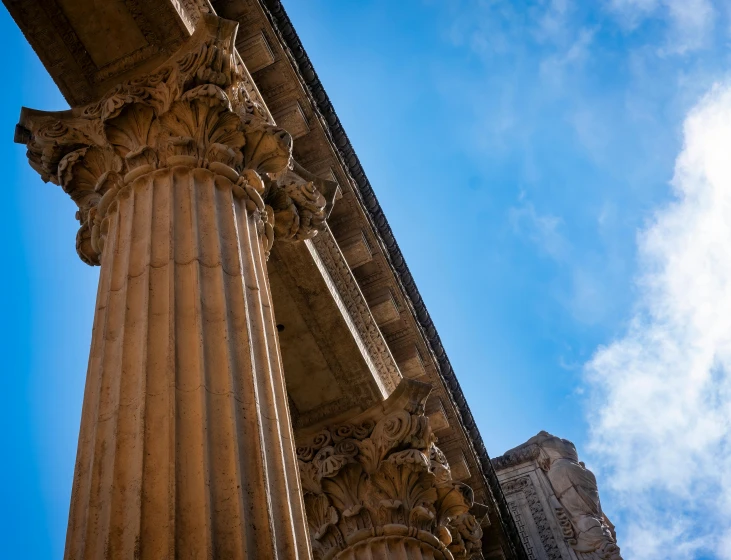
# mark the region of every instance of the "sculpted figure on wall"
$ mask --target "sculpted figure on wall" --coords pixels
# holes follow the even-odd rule
[[[329,427],[301,441],[297,450],[314,558],[320,560],[338,559],[405,558],[432,560],[465,560],[481,558],[482,530],[479,521],[470,511],[473,505],[473,493],[470,487],[452,480],[449,466],[443,454],[436,446],[423,406],[430,389],[429,385],[405,379],[388,401],[360,415],[350,423]]]
[[[509,457],[527,448],[538,449],[537,460],[544,471],[561,506],[561,510],[557,512],[567,542],[573,549],[581,560],[621,560],[621,556],[612,525],[603,513],[600,502],[596,478],[592,472],[585,467],[584,463],[579,461],[575,446],[569,441],[542,431],[522,445],[505,453],[504,457]]]

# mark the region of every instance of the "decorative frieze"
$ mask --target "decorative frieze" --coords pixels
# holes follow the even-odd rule
[[[538,539],[545,552],[547,560],[563,560],[562,553],[558,546],[545,510],[537,493],[534,484],[529,476],[525,476],[506,482],[503,486],[504,493],[509,496],[518,493],[522,493],[525,497],[534,524],[538,532]],[[522,535],[526,543],[526,548],[530,549],[533,555],[534,544],[529,541],[527,534],[523,531]]]
[[[327,230],[312,240],[317,257],[340,294],[351,318],[369,356],[375,365],[380,381],[389,393],[395,390],[402,378],[401,374],[395,361],[372,314],[356,280],[331,232]]]
[[[421,558],[451,560],[464,560],[481,557],[482,526],[470,510],[473,505],[473,493],[469,486],[454,481],[445,456],[435,445],[428,418],[424,414],[424,403],[430,390],[429,385],[405,379],[387,401],[361,414],[348,423],[330,427],[315,434],[299,438],[297,451],[314,559]]]

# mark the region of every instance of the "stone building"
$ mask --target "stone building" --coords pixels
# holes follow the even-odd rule
[[[535,553],[544,533],[527,532],[515,498],[513,470],[496,473],[436,331],[367,178],[280,1],[271,0],[3,0],[71,107],[59,113],[23,108],[14,139],[27,147],[28,161],[44,180],[58,185],[78,204],[76,249],[82,261],[101,267],[65,552],[66,559],[127,558],[295,558],[382,559],[556,558]],[[556,491],[525,466],[550,515]]]
[[[506,498],[528,557],[537,560],[621,560],[614,527],[602,511],[595,476],[579,460],[574,444],[543,431],[523,444],[492,460],[503,492]]]

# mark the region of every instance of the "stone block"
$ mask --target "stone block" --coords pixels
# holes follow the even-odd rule
[[[250,73],[254,73],[274,63],[275,58],[270,46],[263,33],[259,33],[241,43],[238,48],[242,58]]]
[[[423,361],[419,351],[414,343],[399,347],[394,351],[394,355],[402,375],[408,378],[418,378],[424,376],[426,373]]]
[[[377,324],[382,326],[400,319],[400,312],[395,299],[390,289],[385,289],[368,299],[370,310]]]
[[[285,129],[295,139],[302,137],[310,132],[310,128],[303,110],[299,102],[295,102],[284,107],[278,110],[273,114],[277,125]]]
[[[358,230],[355,235],[343,240],[340,247],[347,262],[351,269],[356,268],[372,260],[372,254],[366,238],[362,230]]]
[[[453,480],[463,481],[468,480],[471,474],[466,460],[464,456],[461,451],[460,451],[456,458],[450,459],[449,460]]]
[[[429,418],[432,431],[437,432],[449,428],[449,423],[442,401],[437,397],[433,397],[428,400],[426,413],[428,418]]]

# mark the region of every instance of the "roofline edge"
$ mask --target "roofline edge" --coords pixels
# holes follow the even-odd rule
[[[403,287],[414,310],[419,325],[437,360],[440,374],[460,414],[462,423],[479,460],[479,465],[498,506],[498,512],[506,527],[506,532],[516,558],[527,560],[527,555],[490,458],[464,395],[437,331],[377,198],[350,141],[285,9],[280,0],[260,0],[270,20],[289,50],[319,113],[327,126],[327,130],[345,165],[357,185],[361,200],[387,251],[386,257]]]

